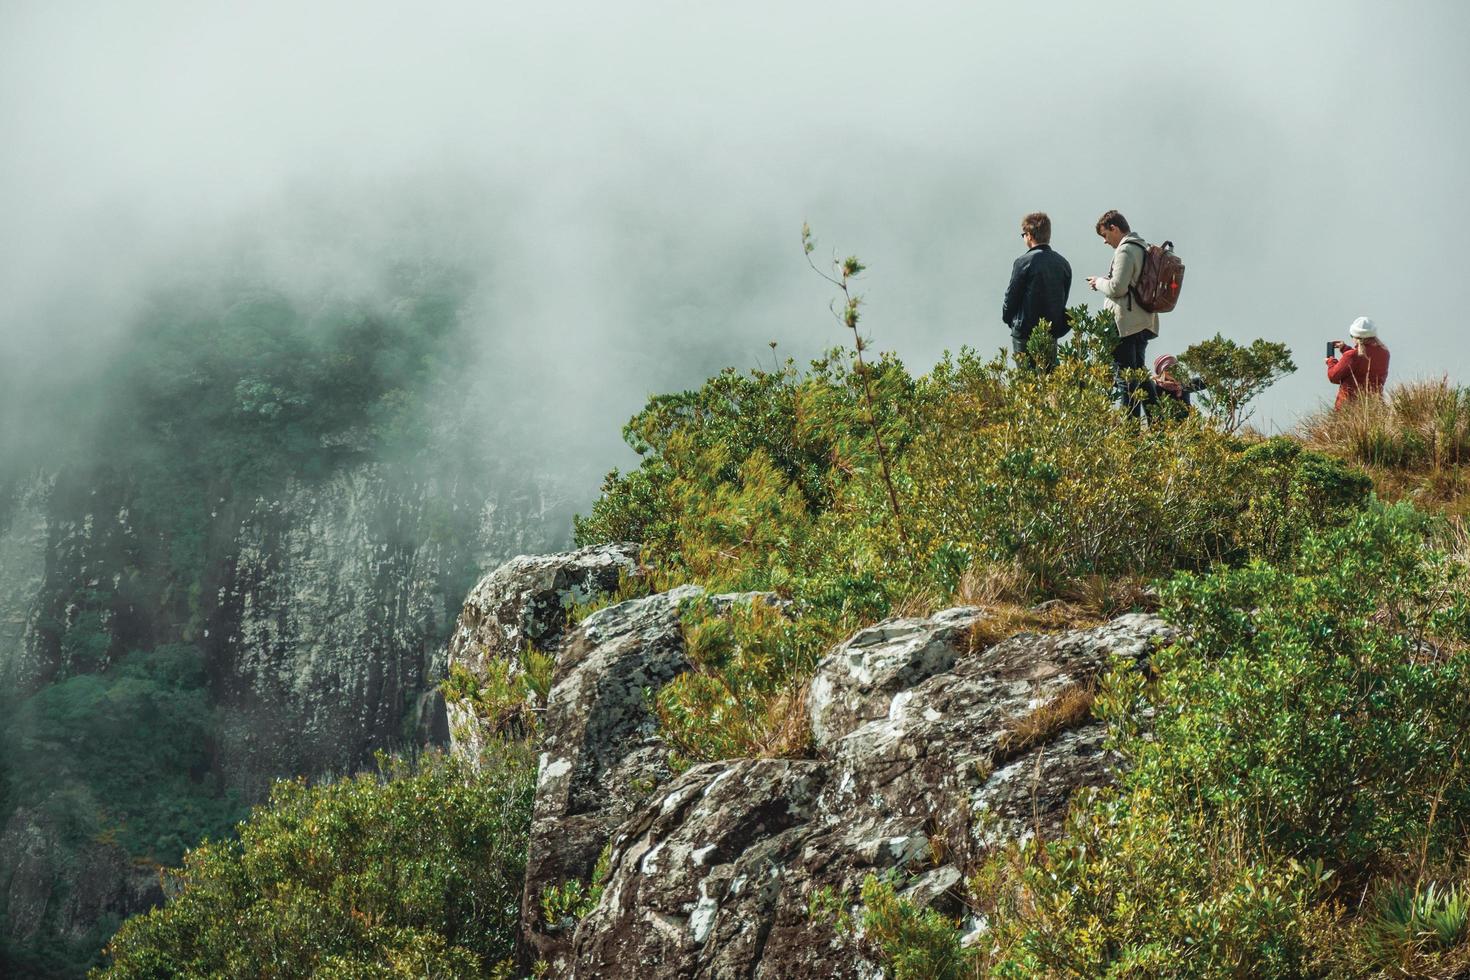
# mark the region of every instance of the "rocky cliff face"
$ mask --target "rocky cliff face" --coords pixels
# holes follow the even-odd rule
[[[375,749],[448,738],[436,685],[443,672],[443,644],[467,584],[466,577],[515,553],[559,545],[571,507],[530,479],[489,494],[473,482],[407,481],[377,465],[361,465],[313,482],[294,480],[268,499],[234,500],[223,494],[203,503],[199,574],[192,584],[159,571],[180,542],[160,539],[136,516],[135,488],[88,474],[44,474],[0,488],[0,520],[0,680],[12,695],[35,691],[65,677],[105,670],[131,651],[169,643],[189,644],[203,653],[214,728],[208,771],[196,775],[248,802],[261,800],[275,777],[339,773],[365,764]],[[156,872],[131,861],[115,843],[73,839],[35,808],[12,799],[0,817],[0,903],[8,940],[22,944],[50,935],[78,941],[93,932],[99,949],[110,925],[158,900]]]
[[[1141,662],[1174,632],[1154,616],[1128,615],[1100,628],[1049,636],[1022,634],[992,645],[982,610],[955,608],[924,619],[892,619],[860,632],[822,659],[807,699],[816,750],[810,759],[731,759],[672,773],[644,695],[689,667],[677,618],[679,603],[699,590],[687,587],[601,609],[569,633],[554,633],[543,645],[557,656],[556,679],[542,715],[540,766],[521,925],[524,960],[546,960],[555,975],[578,977],[873,977],[881,974],[857,940],[808,915],[809,900],[820,890],[853,897],[867,873],[896,875],[910,901],[958,914],[957,887],[990,849],[1005,841],[1058,831],[1074,793],[1109,781],[1115,762],[1104,749],[1104,728],[1089,715],[1095,682],[1115,655]],[[591,878],[600,857],[606,879],[599,901],[583,919],[546,923],[540,898],[551,885]],[[521,614],[515,601],[478,616],[477,628],[492,633]],[[500,594],[556,599],[557,589],[515,588],[517,574],[508,566],[497,585]],[[560,556],[539,561],[561,567],[582,559]],[[723,602],[775,600],[758,596],[722,597]]]
[[[46,576],[51,523],[48,505],[55,482],[55,474],[36,474],[21,480],[9,487],[0,487],[0,685],[9,690],[31,689],[39,680],[45,665],[39,659],[34,640],[41,595]]]

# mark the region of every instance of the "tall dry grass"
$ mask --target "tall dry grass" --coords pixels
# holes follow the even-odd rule
[[[1414,380],[1391,386],[1383,399],[1359,398],[1339,411],[1325,410],[1305,418],[1299,426],[1299,437],[1311,448],[1335,455],[1370,471],[1380,495],[1390,499],[1411,499],[1416,503],[1455,513],[1470,512],[1470,387],[1451,384],[1447,378]]]
[[[1360,398],[1338,411],[1322,411],[1302,421],[1302,436],[1310,447],[1339,454],[1354,462],[1369,467],[1421,470],[1445,469],[1470,463],[1470,388],[1451,384],[1447,378],[1435,380],[1415,380],[1390,387],[1384,399]]]

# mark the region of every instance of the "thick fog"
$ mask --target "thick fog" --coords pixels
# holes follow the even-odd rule
[[[0,326],[6,428],[70,424],[46,394],[104,365],[141,302],[163,282],[230,273],[277,281],[306,296],[368,292],[383,262],[458,264],[476,276],[471,320],[482,340],[487,413],[517,405],[516,437],[543,450],[549,468],[573,453],[596,469],[624,460],[617,429],[650,392],[692,386],[718,366],[770,364],[771,348],[802,359],[844,339],[825,310],[832,290],[804,266],[797,233],[809,220],[824,252],[858,253],[866,262],[867,333],[922,371],[945,349],[1001,347],[1000,301],[1025,211],[1046,209],[1075,274],[1072,302],[1091,299],[1082,277],[1105,271],[1108,254],[1092,230],[1101,211],[1118,207],[1149,240],[1173,239],[1188,266],[1184,297],[1149,352],[1176,351],[1214,332],[1287,341],[1301,369],[1263,399],[1262,421],[1282,429],[1329,396],[1320,349],[1360,313],[1374,316],[1393,355],[1393,378],[1442,375],[1470,383],[1470,359],[1459,341],[1459,238],[1466,226],[1470,7],[1458,2],[1183,5],[1174,3],[922,4],[624,4],[59,2],[0,2]]]

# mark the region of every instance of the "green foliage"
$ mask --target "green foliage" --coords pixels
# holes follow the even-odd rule
[[[995,856],[973,883],[976,906],[992,922],[985,969],[996,976],[1287,976],[1349,975],[1403,961],[1405,943],[1418,955],[1464,943],[1461,893],[1409,889],[1423,898],[1420,913],[1404,912],[1403,892],[1390,890],[1373,914],[1344,918],[1337,895],[1356,899],[1378,875],[1417,875],[1460,854],[1470,819],[1470,785],[1463,763],[1470,713],[1463,696],[1470,662],[1470,608],[1464,563],[1426,549],[1425,520],[1408,509],[1376,509],[1332,529],[1306,535],[1297,553],[1276,566],[1258,562],[1178,577],[1167,589],[1168,614],[1185,639],[1154,656],[1152,684],[1132,669],[1115,671],[1098,701],[1098,714],[1116,724],[1116,747],[1131,763],[1118,788],[1074,812],[1064,838]],[[1145,706],[1153,718],[1148,731],[1137,723]]]
[[[153,863],[176,863],[200,833],[224,834],[242,814],[242,807],[233,796],[220,794],[212,781],[203,777],[209,765],[208,740],[214,717],[205,695],[206,680],[202,652],[189,645],[170,645],[130,654],[105,673],[74,676],[44,688],[21,703],[7,725],[10,746],[9,792],[14,799],[39,808],[51,824],[69,828],[69,840],[105,839],[121,846],[128,855]]]
[[[1201,568],[1220,560],[1282,551],[1282,526],[1308,528],[1328,524],[1345,508],[1365,502],[1368,481],[1323,456],[1247,451],[1200,418],[1146,429],[1111,405],[1108,370],[1067,359],[1050,375],[1009,371],[1002,361],[985,362],[964,353],[939,364],[925,384],[923,429],[912,441],[899,468],[918,554],[949,555],[950,568],[962,569],[972,563],[1015,563],[1041,594],[1054,594],[1072,580],[1088,575],[1163,575],[1176,568]]]
[[[1248,447],[1241,455],[1242,468],[1250,473],[1250,480],[1240,487],[1247,492],[1243,511],[1240,516],[1241,535],[1250,542],[1249,554],[1271,560],[1287,559],[1297,551],[1304,536],[1314,528],[1329,527],[1349,517],[1368,502],[1374,488],[1368,475],[1330,456],[1302,448],[1299,443],[1280,436]]]
[[[1470,707],[1461,694],[1470,677],[1470,659],[1458,652],[1470,638],[1470,606],[1462,563],[1426,553],[1422,517],[1397,509],[1366,514],[1341,528],[1310,537],[1288,567],[1254,564],[1201,577],[1183,576],[1167,590],[1173,617],[1189,640],[1155,661],[1161,672],[1155,740],[1133,747],[1134,780],[1183,808],[1197,809],[1244,828],[1243,832],[1287,856],[1317,857],[1358,874],[1401,852],[1409,839],[1433,852],[1454,847],[1459,821],[1470,818],[1470,781],[1461,762],[1470,726]]]
[[[960,946],[958,923],[931,909],[921,909],[897,895],[891,882],[870,874],[866,876],[861,887],[862,908],[861,921],[864,942],[877,951],[886,976],[898,980],[956,980],[973,975],[972,955]]]
[[[1304,420],[1300,429],[1305,440],[1314,447],[1372,469],[1382,495],[1413,500],[1418,505],[1463,515],[1470,501],[1466,485],[1465,463],[1470,461],[1470,388],[1451,384],[1446,378],[1402,383],[1390,388],[1387,399],[1356,398],[1339,409],[1322,411]]]
[[[746,375],[726,369],[696,391],[656,396],[623,429],[624,440],[644,459],[638,470],[626,476],[612,471],[590,516],[575,520],[577,545],[623,541],[652,541],[668,547],[674,545],[674,501],[699,462],[710,466],[702,485],[713,488],[738,483],[740,463],[758,454],[798,490],[807,509],[820,510],[832,499],[829,469],[830,441],[800,424],[802,413],[797,371],[789,364],[783,369],[770,372],[758,370]]]
[[[840,933],[851,933],[855,927],[849,904],[850,894],[828,885],[816,888],[809,893],[806,913],[808,918],[816,922],[829,923]]]
[[[312,788],[300,780],[278,783],[269,805],[255,809],[236,841],[208,842],[190,851],[163,907],[128,921],[111,943],[111,965],[95,975],[108,978],[199,976],[482,976],[511,954],[517,921],[534,780],[534,763],[522,753],[509,748],[497,766],[473,779],[450,759],[427,755],[415,765],[384,760],[382,775],[365,774]]]
[[[1111,369],[1113,362],[1113,356],[1119,341],[1115,318],[1110,310],[1091,311],[1086,305],[1079,304],[1067,310],[1067,318],[1071,331],[1059,345],[1058,352],[1061,359]]]
[[[1074,813],[1063,839],[1001,851],[971,881],[974,902],[992,927],[977,947],[984,976],[1015,978],[1050,976],[1157,978],[1199,978],[1311,976],[1312,950],[1304,919],[1328,878],[1320,868],[1283,860],[1255,861],[1242,852],[1242,843],[1196,816],[1164,807],[1142,792],[1121,799],[1112,796]]]
[[[815,580],[807,571],[823,561],[815,554],[827,545],[819,535],[820,523],[846,486],[877,478],[879,465],[863,400],[863,382],[833,355],[814,362],[804,376],[789,364],[779,372],[721,373],[697,391],[657,397],[624,428],[625,440],[645,458],[636,472],[610,475],[590,516],[576,521],[577,539],[581,545],[634,539],[642,542],[649,588],[663,588],[693,580],[721,590],[773,589],[792,594],[807,592],[833,598],[832,581],[877,572],[871,560],[848,561]],[[910,427],[905,415],[915,397],[915,384],[895,359],[887,357],[867,366],[867,380],[875,395],[875,424],[885,430],[887,447],[902,447]],[[883,525],[885,504],[864,518]]]
[[[892,473],[903,507],[910,545],[906,547],[883,512],[890,509],[855,379],[827,358],[806,374],[726,373],[676,401],[687,410],[671,414],[669,398],[657,398],[628,426],[646,459],[634,474],[611,474],[591,517],[578,522],[580,541],[593,544],[636,531],[656,588],[692,580],[716,589],[774,589],[831,618],[882,614],[896,598],[924,589],[952,592],[963,573],[975,566],[1017,564],[1039,597],[1060,594],[1070,582],[1089,575],[1158,575],[1251,555],[1281,555],[1300,537],[1293,529],[1326,525],[1367,498],[1367,479],[1326,457],[1293,449],[1247,450],[1199,418],[1145,429],[1111,404],[1111,369],[1065,358],[1055,372],[1039,375],[965,353],[943,360],[927,378],[913,379],[890,357],[871,371],[886,445],[894,449]]]
[[[541,895],[542,916],[550,931],[569,930],[596,907],[600,900],[611,869],[612,846],[610,842],[601,851],[589,882],[573,879],[546,888]]]
[[[1042,319],[1036,326],[1028,340],[1023,364],[1039,367],[1044,370],[1054,369],[1057,363],[1057,345],[1050,332],[1050,322]]]
[[[715,611],[708,602],[695,603],[685,613],[683,625],[687,653],[694,667],[658,691],[654,706],[665,738],[678,757],[679,764],[749,756],[798,755],[805,751],[811,741],[802,687],[839,627],[811,617],[791,618],[778,607],[757,601],[737,604],[723,614]]]
[[[478,671],[473,671],[459,663],[452,663],[439,688],[447,704],[455,705],[473,716],[476,729],[483,734],[520,738],[536,731],[538,710],[544,706],[551,687],[555,661],[553,656],[527,642],[518,660],[480,655]]]
[[[551,654],[538,649],[528,642],[522,656],[524,671],[523,677],[528,696],[535,705],[544,705],[552,685],[556,658]]]
[[[1229,432],[1235,432],[1253,414],[1247,407],[1253,399],[1276,381],[1296,370],[1289,348],[1284,344],[1258,339],[1246,347],[1217,333],[1213,338],[1193,344],[1179,355],[1179,366],[1203,380],[1205,386],[1199,397],[1202,406]]]

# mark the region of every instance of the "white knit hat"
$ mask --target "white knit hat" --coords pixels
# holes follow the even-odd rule
[[[1359,316],[1352,324],[1349,330],[1350,335],[1355,338],[1377,338],[1377,332],[1375,324],[1370,318]]]

